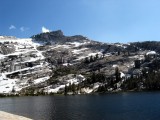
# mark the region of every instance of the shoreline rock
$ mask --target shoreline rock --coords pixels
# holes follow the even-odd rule
[[[0,120],[32,120],[32,119],[21,116],[9,113],[2,111],[0,111]]]

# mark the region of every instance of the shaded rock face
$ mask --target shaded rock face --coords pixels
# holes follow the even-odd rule
[[[75,42],[80,42],[84,40],[89,40],[87,38],[80,35],[72,36],[65,36],[61,30],[56,30],[58,31],[47,32],[49,33],[43,33],[32,36],[33,39],[37,41],[50,42],[59,43],[72,42],[77,41]]]
[[[38,34],[31,37],[37,41],[44,41],[45,42],[52,41],[57,42],[62,40],[60,39],[64,39],[65,38],[62,31],[60,30],[52,32]]]
[[[88,40],[86,37],[79,35],[74,35],[76,36],[67,37],[67,42],[85,42],[83,40],[89,41]]]
[[[4,54],[4,55],[14,52],[14,47],[9,47],[1,44],[0,47],[0,54]]]
[[[47,33],[42,33],[41,35],[42,39],[51,40],[57,39],[61,39],[64,38],[63,32],[60,30],[56,31]]]

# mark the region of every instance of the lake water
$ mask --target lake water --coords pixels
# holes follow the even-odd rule
[[[91,95],[87,95],[65,96],[45,96],[25,97],[0,98],[0,110],[16,114],[21,115],[37,120],[156,120],[160,119],[160,92],[139,92],[135,93],[121,93],[107,94]]]

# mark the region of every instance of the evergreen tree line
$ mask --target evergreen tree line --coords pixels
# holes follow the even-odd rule
[[[147,50],[154,50],[158,52],[160,52],[160,42],[154,41],[147,41],[143,42],[138,42],[132,43],[130,44],[139,48],[141,48]]]
[[[105,74],[100,72],[98,73],[94,73],[94,72],[89,75],[86,80],[87,81],[83,81],[83,86],[88,87],[93,84],[97,82],[102,83],[101,87],[100,85],[97,92],[103,92],[108,91],[109,87],[110,88],[116,89],[117,87],[115,84],[119,82],[120,80],[121,82],[120,72],[118,67],[116,67],[115,70],[115,74],[109,77],[108,76],[107,78]]]
[[[82,84],[80,83],[77,85],[76,86],[73,82],[73,84],[69,84],[69,86],[65,85],[64,92],[65,96],[66,95],[70,92],[73,94],[78,94],[76,93],[81,92],[81,90]]]
[[[95,56],[90,55],[92,56],[89,57],[86,57],[84,61],[84,63],[89,63],[94,62],[99,59],[99,57],[97,53]]]
[[[148,74],[144,73],[140,76],[135,78],[132,77],[126,80],[121,87],[122,87],[123,90],[134,90],[132,89],[139,90],[160,90],[160,78],[159,80],[160,76],[160,72],[153,71],[148,73],[146,73]]]

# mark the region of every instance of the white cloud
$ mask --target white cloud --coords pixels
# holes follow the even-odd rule
[[[20,27],[20,31],[23,32],[24,32],[24,27]]]
[[[43,33],[50,32],[50,30],[43,26],[42,29],[42,31]]]
[[[17,28],[13,25],[12,24],[9,28],[10,30],[15,29]]]
[[[23,27],[20,27],[20,31],[23,32],[29,30],[29,28],[25,27],[21,26]]]

